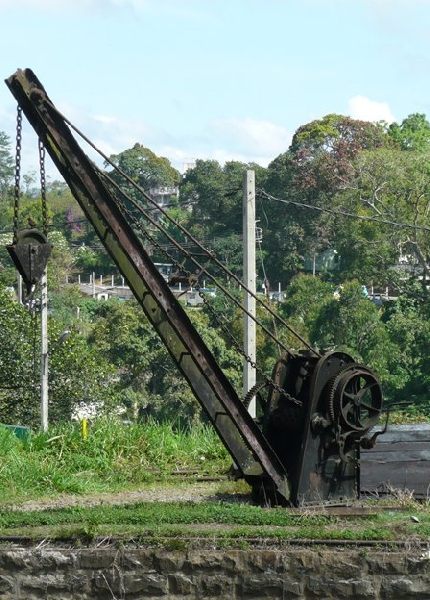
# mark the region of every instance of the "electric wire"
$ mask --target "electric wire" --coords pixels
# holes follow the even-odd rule
[[[336,216],[343,216],[363,221],[373,222],[399,228],[405,228],[430,232],[430,227],[420,225],[405,223],[400,223],[395,221],[368,216],[355,214],[342,210],[323,207],[313,205],[288,199],[284,199],[273,196],[262,189],[257,189],[256,193],[259,197],[286,204],[290,204],[300,208],[323,212]]]
[[[148,211],[153,210],[161,214],[191,240],[191,243],[204,252],[204,256],[215,264],[244,290],[252,296],[271,314],[273,319],[279,321],[306,347],[318,355],[317,351],[276,313],[245,286],[240,279],[216,258],[215,254],[206,248],[187,230],[170,216],[163,206],[159,205],[151,196],[125,173],[86,136],[56,109],[61,118],[92,148],[117,172],[153,206],[143,210],[143,206],[136,202],[120,188],[106,173],[98,169],[101,176],[109,180],[110,184],[115,186],[121,193],[143,216],[152,226],[160,231],[168,240],[172,247],[176,248],[187,259],[197,266],[201,273],[205,273],[236,305],[250,317],[269,335],[279,344],[279,339],[275,336],[253,315],[248,313],[237,299],[208,271],[206,267],[195,260],[194,256],[170,235],[159,223],[156,219],[151,218]],[[258,188],[257,193],[259,197],[307,209],[369,221],[405,228],[420,229],[430,231],[430,227],[398,223],[388,220],[360,215],[355,215],[346,211],[329,209],[291,200],[277,198],[269,194],[264,190]],[[162,249],[148,231],[141,229],[149,241],[155,242],[155,245]],[[285,347],[286,352],[291,352]],[[261,245],[259,247],[261,255]],[[264,262],[262,266],[264,272]]]
[[[225,273],[231,278],[245,291],[249,294],[260,304],[276,319],[311,352],[319,357],[321,353],[313,347],[274,311],[255,294],[245,286],[241,280],[221,263],[212,252],[203,247],[197,239],[179,223],[174,220],[148,193],[123,171],[68,119],[53,106],[59,116],[78,135],[136,190],[140,193],[142,197],[164,215],[169,222],[190,238],[195,245]],[[177,249],[182,252],[186,259],[190,259],[200,270],[202,267],[189,252],[183,252],[180,244],[154,219],[145,211],[141,205],[128,196],[124,192],[106,173],[95,167],[101,177],[109,180],[134,207],[143,215],[145,219],[162,232]],[[256,322],[256,324],[289,354],[292,354],[291,350],[285,346],[253,315],[247,311],[238,300],[203,267],[202,272],[206,273],[236,306]],[[143,233],[147,236],[147,232],[142,229]]]
[[[242,312],[248,316],[279,346],[288,354],[292,354],[291,350],[281,342],[257,317],[246,310],[238,299],[216,278],[209,272],[207,268],[198,261],[193,254],[183,249],[182,245],[173,238],[152,216],[148,215],[142,205],[126,194],[118,184],[109,177],[106,173],[99,171],[99,175],[110,183],[123,197],[127,199],[148,222],[162,232],[177,249],[197,267],[199,274],[205,273],[213,282]],[[272,316],[280,321],[290,333],[296,337],[306,348],[318,356],[321,354],[316,350],[286,322],[246,287],[234,273],[229,270],[217,259],[213,253],[205,248],[183,227],[179,226],[182,232],[190,236],[193,241],[200,250],[204,251],[206,256],[216,264],[225,273],[231,278],[235,280],[241,288],[254,297]],[[148,240],[154,245],[158,247],[158,244],[150,233],[135,221],[136,224]],[[126,176],[127,180],[139,191],[143,191],[136,183]],[[174,220],[170,219],[175,225],[179,225]],[[128,212],[129,217],[133,216]]]

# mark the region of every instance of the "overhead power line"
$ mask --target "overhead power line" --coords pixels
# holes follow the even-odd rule
[[[270,200],[286,204],[290,204],[302,208],[330,214],[343,216],[354,219],[388,225],[399,228],[427,231],[430,231],[430,227],[405,223],[399,223],[395,221],[368,216],[354,214],[343,210],[326,208],[292,200],[278,198],[261,189],[257,189],[257,194],[260,198],[264,198]]]

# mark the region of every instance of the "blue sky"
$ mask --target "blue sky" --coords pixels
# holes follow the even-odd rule
[[[32,68],[59,109],[106,154],[119,153],[139,142],[161,156],[166,156],[181,172],[186,164],[199,159],[254,161],[264,166],[286,149],[298,127],[332,112],[366,120],[400,121],[414,112],[430,114],[430,0],[0,0],[1,22],[0,50],[3,81],[18,68]],[[16,105],[6,85],[0,86],[0,130],[14,137]],[[37,168],[31,130],[24,130],[24,172]]]

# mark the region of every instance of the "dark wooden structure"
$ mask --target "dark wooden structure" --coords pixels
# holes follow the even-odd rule
[[[361,493],[365,496],[371,495],[378,496],[394,496],[405,493],[410,493],[418,500],[427,500],[430,496],[430,424],[419,424],[417,425],[395,425],[389,426],[387,432],[379,437],[376,446],[371,450],[361,450]]]

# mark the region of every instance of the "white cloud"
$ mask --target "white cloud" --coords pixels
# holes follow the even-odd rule
[[[395,118],[392,114],[388,104],[384,102],[379,102],[373,101],[363,96],[357,96],[350,99],[348,104],[350,116],[355,119],[373,122],[382,121],[389,123],[395,122]]]
[[[91,8],[99,4],[98,0],[0,0],[0,8],[12,8],[17,9],[28,8],[40,11],[51,10],[62,11],[72,9],[86,9]]]
[[[0,0],[0,9],[6,9],[10,8],[17,9],[32,9],[39,12],[40,11],[65,12],[65,11],[82,12],[120,7],[130,7],[138,10],[147,9],[150,5],[149,0]]]
[[[218,139],[217,144],[221,141],[224,145],[233,149],[233,152],[237,151],[238,155],[245,156],[258,156],[266,158],[265,162],[269,161],[287,149],[291,141],[291,134],[283,127],[264,120],[230,118],[226,119],[213,121],[212,126],[215,135]],[[233,154],[230,150],[229,155]]]
[[[104,125],[110,125],[115,123],[116,119],[113,117],[107,115],[103,115],[99,114],[100,115],[93,115],[93,117],[94,121],[98,122]]]
[[[104,12],[108,10],[125,9],[130,9],[135,12],[152,11],[161,11],[166,10],[172,12],[178,12],[178,3],[173,0],[73,0],[0,0],[0,9],[12,9],[19,10],[23,9],[32,10],[36,12],[41,12],[62,13],[66,12],[83,13],[94,11]]]

